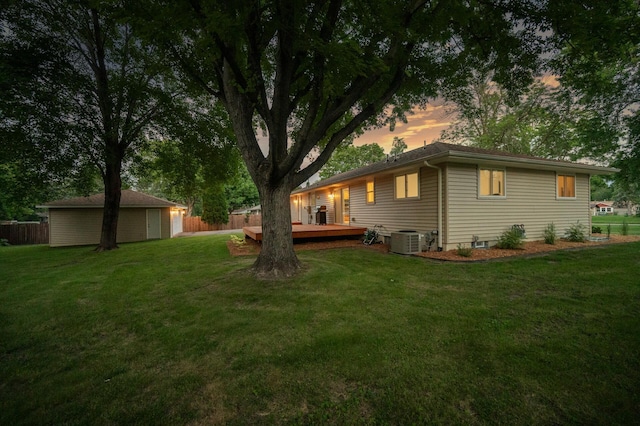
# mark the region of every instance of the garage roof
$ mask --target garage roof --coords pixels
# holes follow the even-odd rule
[[[172,207],[187,208],[177,203],[166,200],[149,195],[131,190],[122,190],[121,197],[120,208],[153,208]],[[79,197],[52,201],[36,207],[41,208],[102,208],[104,205],[105,193],[101,193],[85,197]]]

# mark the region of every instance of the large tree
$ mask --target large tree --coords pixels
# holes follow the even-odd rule
[[[548,85],[542,80],[536,80],[518,94],[511,93],[491,78],[492,72],[476,74],[468,86],[455,88],[445,93],[448,112],[454,119],[454,125],[442,132],[440,140],[470,145],[486,149],[494,149],[519,154],[532,155],[549,158],[575,159],[577,139],[575,135],[576,121],[585,114],[574,107],[571,98],[555,86]]]
[[[330,159],[319,172],[320,179],[325,179],[337,174],[365,166],[384,159],[385,158],[384,149],[376,143],[359,145],[358,147],[351,144],[345,144],[338,147]]]
[[[436,96],[443,86],[464,84],[470,70],[479,65],[495,68],[496,79],[509,87],[528,80],[538,57],[545,26],[540,20],[539,2],[465,1],[432,2],[420,0],[394,1],[296,0],[249,1],[243,2],[183,0],[141,2],[140,21],[157,43],[171,52],[184,73],[204,91],[221,101],[229,113],[243,158],[260,193],[263,215],[263,235],[262,250],[253,267],[259,275],[290,276],[301,267],[294,252],[290,226],[289,195],[292,190],[320,170],[338,146],[352,133],[366,126],[381,125],[431,96]],[[261,146],[255,130],[257,124],[266,130],[267,142]],[[312,153],[317,153],[308,164],[304,160]]]
[[[560,76],[560,81],[567,92],[586,113],[585,118],[579,123],[578,132],[581,142],[581,154],[602,161],[613,161],[613,165],[620,168],[621,172],[616,177],[618,188],[632,189],[640,178],[640,3],[633,0],[611,0],[604,2],[591,2],[587,4],[576,2],[560,12],[555,9],[559,6],[550,2],[553,29],[561,54],[553,57],[550,62],[553,68]]]
[[[79,168],[89,163],[98,168],[104,185],[105,202],[99,250],[109,250],[117,247],[116,241],[123,168],[145,135],[153,131],[153,125],[177,100],[167,94],[167,82],[162,74],[166,69],[158,67],[158,50],[143,43],[132,31],[132,27],[123,20],[119,2],[81,0],[72,2],[61,0],[27,0],[6,3],[0,12],[2,55],[2,76],[16,81],[1,95],[5,103],[2,125],[4,134],[21,136],[20,142],[49,152],[70,158],[72,167]],[[12,137],[8,142],[14,144],[19,139]]]

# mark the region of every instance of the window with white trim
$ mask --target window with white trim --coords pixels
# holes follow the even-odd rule
[[[366,203],[369,204],[374,204],[375,202],[375,185],[374,180],[368,180],[366,184]]]
[[[565,175],[557,174],[557,198],[576,198],[576,182],[575,175]]]
[[[415,172],[402,175],[397,175],[395,178],[395,198],[400,199],[419,198],[419,176],[418,172]]]
[[[480,168],[479,171],[479,195],[482,197],[505,197],[505,182],[506,172],[502,169]]]

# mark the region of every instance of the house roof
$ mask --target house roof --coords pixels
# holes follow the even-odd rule
[[[261,211],[261,205],[257,205],[255,206],[246,208],[238,209],[235,210],[230,213],[232,214],[246,214],[248,213]]]
[[[151,208],[174,207],[187,208],[180,204],[131,190],[122,190],[120,208]],[[36,207],[41,208],[102,208],[104,205],[105,193],[101,193],[85,197],[79,197],[52,201]]]
[[[510,153],[494,150],[489,150],[473,147],[439,142],[435,142],[416,149],[412,150],[394,157],[389,157],[385,160],[330,177],[307,187],[296,190],[292,194],[304,192],[318,188],[332,185],[408,167],[427,161],[433,165],[449,162],[511,166],[548,170],[579,172],[593,174],[611,174],[619,171],[618,169],[571,162]]]

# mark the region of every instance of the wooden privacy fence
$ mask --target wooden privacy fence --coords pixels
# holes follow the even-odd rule
[[[199,216],[191,217],[183,217],[183,232],[196,232],[221,230],[240,229],[246,226],[261,226],[262,222],[261,219],[261,215],[229,215],[229,220],[227,224],[215,224],[213,225],[203,222]]]
[[[16,223],[14,224],[4,224],[0,225],[0,239],[6,239],[12,245],[43,244],[49,244],[49,223]]]

